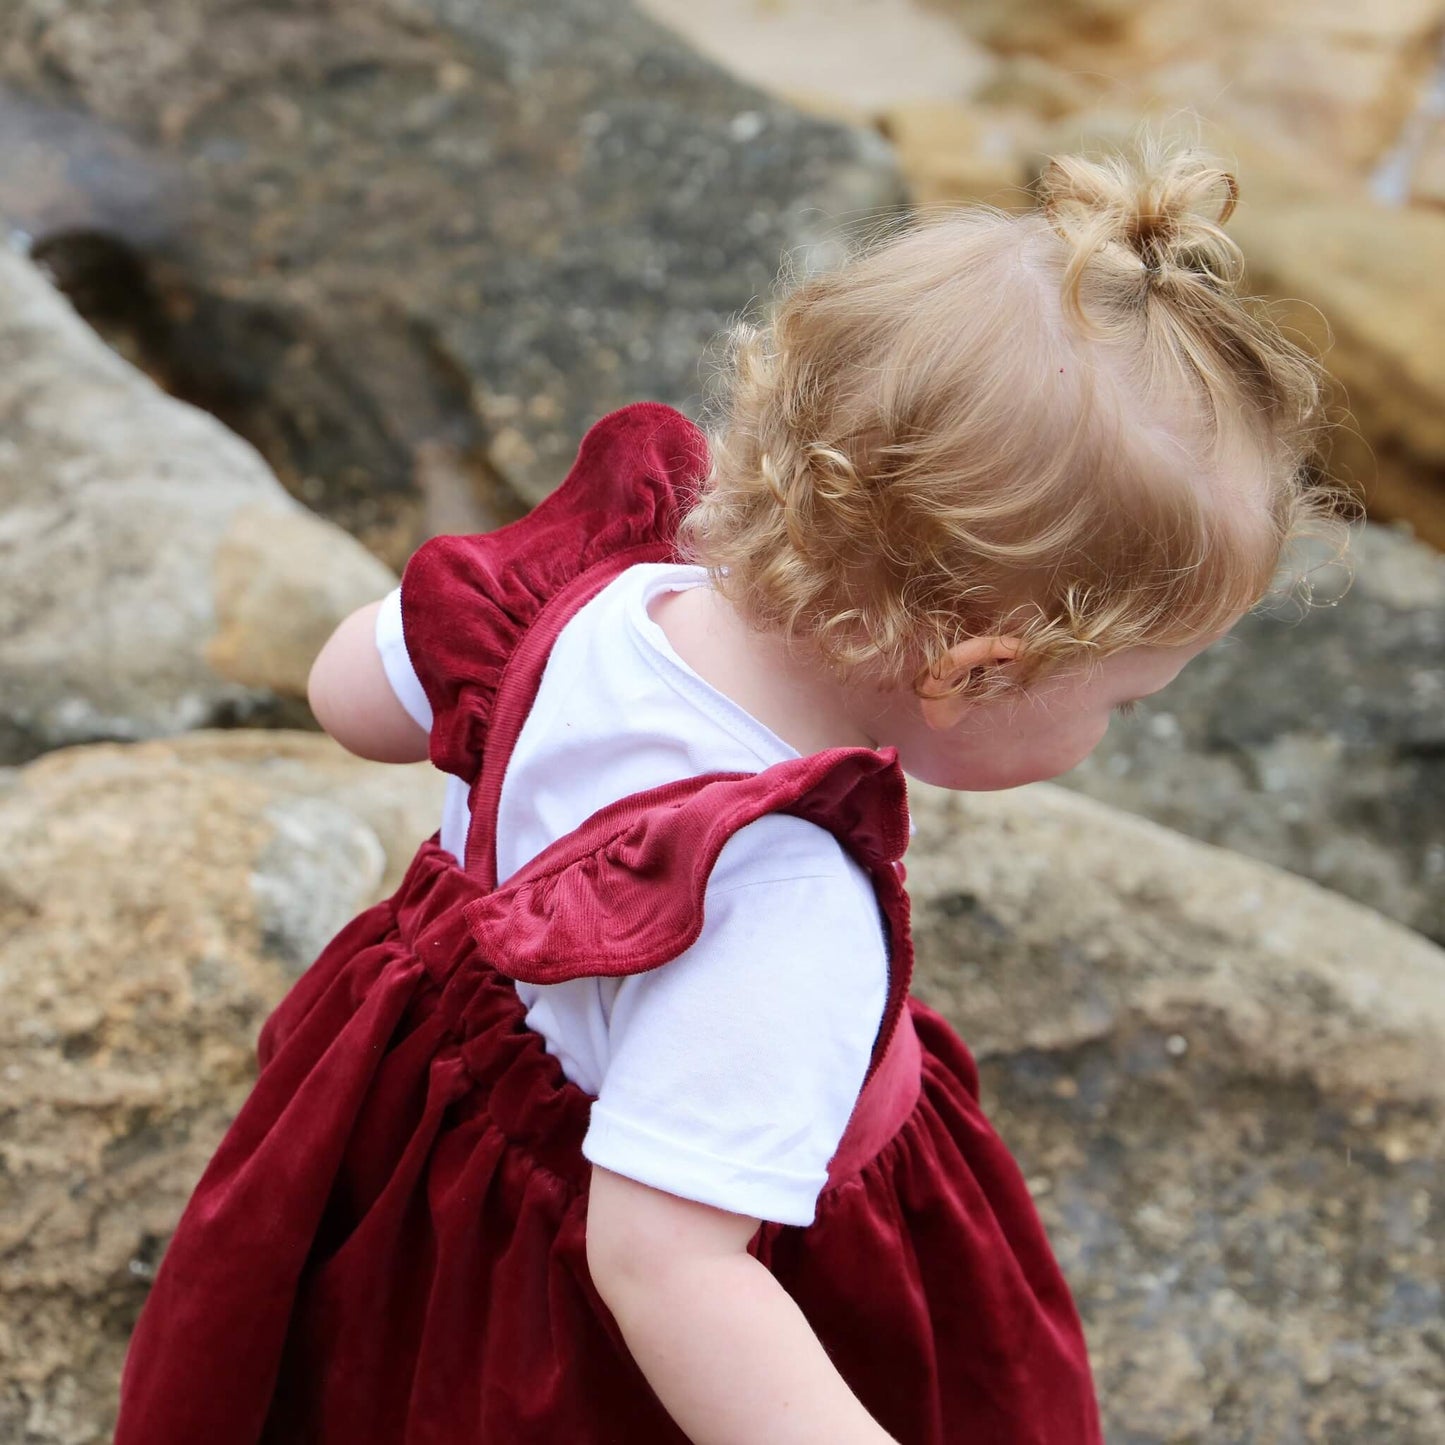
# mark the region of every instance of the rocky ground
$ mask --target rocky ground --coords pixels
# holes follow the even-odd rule
[[[441,777],[428,767],[388,768],[361,763],[318,734],[237,730],[131,745],[99,745],[58,751],[6,776],[0,798],[0,1074],[4,1105],[0,1118],[0,1377],[0,1440],[75,1445],[105,1437],[126,1340],[167,1237],[199,1173],[250,1086],[258,1027],[287,986],[342,924],[397,883],[416,843],[434,830],[441,805]]]
[[[988,1109],[1019,1158],[1079,1298],[1098,1375],[1109,1440],[1116,1445],[1222,1442],[1419,1442],[1433,1439],[1445,1400],[1440,1259],[1445,1116],[1435,1059],[1445,1021],[1444,953],[1417,936],[1309,883],[1046,785],[1003,794],[949,795],[916,788],[909,874],[920,957],[919,992],[949,1013],[981,1057]]]
[[[1194,663],[1167,692],[1117,723],[1096,753],[1063,781],[1091,796],[1313,878],[1445,943],[1445,557],[1399,532],[1371,526],[1354,538],[1351,577],[1335,566],[1321,567],[1313,611],[1290,599],[1244,620],[1227,641]]]
[[[922,25],[949,23],[925,104],[888,77],[903,50],[880,48],[848,126],[819,62],[806,114],[727,75],[619,0],[526,5],[400,0],[278,7],[255,0],[114,0],[104,8],[19,0],[0,11],[0,217],[34,257],[0,257],[0,764],[0,902],[0,1439],[47,1445],[105,1439],[125,1338],[182,1201],[249,1083],[254,1035],[264,1014],[339,922],[388,889],[440,808],[436,773],[359,763],[302,726],[308,660],[337,618],[385,589],[419,536],[511,517],[557,480],[584,426],[614,403],[649,394],[696,408],[701,344],[768,285],[780,250],[826,262],[831,220],[877,214],[911,190],[926,201],[991,193],[1014,204],[1048,140],[1070,126],[1104,134],[1155,80],[1189,101],[1233,65],[1229,116],[1260,200],[1242,235],[1268,290],[1323,305],[1381,484],[1428,534],[1441,466],[1437,201],[1423,176],[1434,144],[1421,89],[1442,7],[1418,0],[1372,9],[1089,3],[932,8]],[[1379,528],[1359,538],[1354,589],[1308,616],[1254,618],[1068,781],[1094,799],[1050,787],[968,799],[918,790],[911,870],[924,992],[980,1053],[990,1108],[1023,1164],[1085,1313],[1113,1445],[1425,1445],[1445,1408],[1440,1249],[1445,956],[1424,934],[1445,940],[1445,562],[1404,533]],[[1371,196],[1407,138],[1409,206]]]

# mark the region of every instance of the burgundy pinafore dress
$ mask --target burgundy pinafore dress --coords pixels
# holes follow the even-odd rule
[[[613,802],[497,887],[493,833],[503,774],[557,634],[574,612],[630,564],[673,559],[675,527],[707,462],[702,435],[672,408],[643,402],[610,415],[589,431],[566,483],[524,520],[489,535],[436,539],[419,549],[402,580],[407,645],[433,706],[432,761],[471,782],[472,826],[462,869],[434,837],[422,845],[395,895],[345,926],[285,998],[261,1033],[259,1078],[183,1214],[133,1338],[123,1381],[116,1445],[683,1445],[590,1282],[584,1252],[589,1167],[580,1153],[590,1104],[528,1027],[513,982],[628,975],[667,964],[698,937],[708,873],[731,833],[770,811],[787,811],[829,829],[871,876],[889,932],[891,985],[870,1071],[809,1228],[764,1224],[751,1247],[798,1303],[832,1359],[869,1411],[902,1445],[1095,1445],[1101,1437],[1079,1320],[1017,1167],[981,1113],[974,1062],[941,1017],[907,996],[913,957],[900,857],[907,841],[906,787],[892,750],[836,749],[747,774],[696,776]]]

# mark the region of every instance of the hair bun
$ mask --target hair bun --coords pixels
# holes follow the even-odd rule
[[[1210,155],[1146,141],[1136,154],[1094,159],[1078,156],[1052,157],[1038,182],[1042,209],[1052,226],[1074,250],[1065,274],[1065,290],[1075,295],[1082,270],[1095,260],[1133,267],[1146,284],[1201,280],[1217,289],[1233,288],[1243,275],[1243,259],[1238,247],[1221,228],[1236,207],[1239,193],[1235,177]]]

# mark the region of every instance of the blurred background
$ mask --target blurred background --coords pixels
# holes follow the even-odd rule
[[[1441,1200],[1445,932],[1445,0],[431,0],[8,0],[0,12],[0,666],[0,1441],[83,1442],[106,1439],[123,1345],[181,1204],[247,1087],[258,1022],[337,926],[392,885],[441,805],[434,774],[349,760],[316,731],[303,700],[308,665],[336,621],[384,592],[421,539],[514,520],[558,483],[592,420],[643,396],[701,415],[718,330],[769,295],[780,264],[831,265],[847,238],[902,210],[977,201],[1021,209],[1048,153],[1121,144],[1143,122],[1193,135],[1237,169],[1250,286],[1330,367],[1339,422],[1322,463],[1367,499],[1348,593],[1337,570],[1320,578],[1321,608],[1277,607],[1249,621],[1058,787],[982,799],[914,794],[919,985],[979,1051],[990,1108],[1023,1164],[1084,1311],[1113,1442],[1434,1442],[1445,1414]]]

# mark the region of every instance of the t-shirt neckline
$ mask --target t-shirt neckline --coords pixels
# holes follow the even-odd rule
[[[637,565],[644,574],[625,611],[636,649],[663,681],[712,719],[766,765],[801,758],[802,754],[731,698],[706,681],[675,651],[661,626],[650,616],[650,602],[660,595],[708,585],[707,569],[693,564],[654,563]]]

